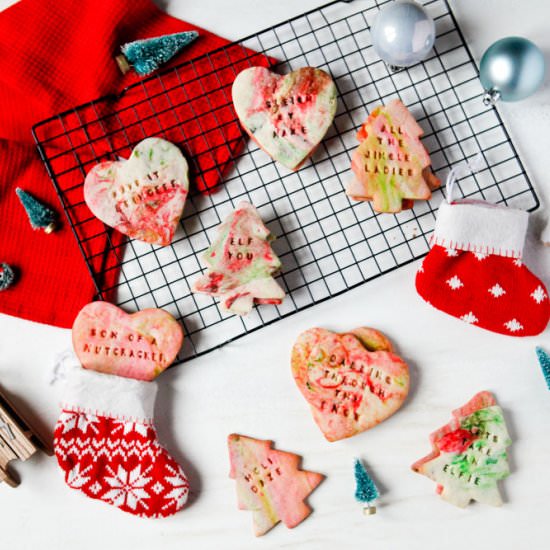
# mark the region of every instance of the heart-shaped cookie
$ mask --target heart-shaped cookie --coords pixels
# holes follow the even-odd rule
[[[351,333],[337,334],[321,328],[310,329],[299,336],[292,350],[291,367],[296,384],[310,405],[314,419],[328,441],[334,441],[353,436],[378,424],[398,410],[407,396],[409,385],[409,373],[407,364],[391,350],[391,345],[386,337],[373,329],[363,327]]]
[[[132,314],[128,314],[113,304],[106,302],[94,302],[86,305],[77,315],[72,328],[73,347],[84,368],[115,375],[142,380],[152,380],[168,367],[174,360],[181,347],[183,340],[182,328],[172,315],[161,309],[146,309]]]
[[[326,133],[333,120],[337,105],[337,90],[330,75],[317,68],[305,67],[282,76],[274,73],[263,67],[254,67],[243,70],[236,78],[232,88],[232,96],[235,109],[243,127],[262,149],[274,159],[294,171],[311,155]]]
[[[158,138],[147,138],[136,146],[128,160],[102,162],[93,167],[87,175],[84,184],[84,198],[92,213],[104,223],[135,239],[164,246],[171,242],[183,210],[188,193],[188,163],[178,148],[168,141]]]

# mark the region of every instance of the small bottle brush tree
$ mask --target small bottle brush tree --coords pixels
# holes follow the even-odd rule
[[[355,459],[354,468],[356,487],[355,497],[357,501],[364,504],[363,510],[366,515],[371,515],[376,513],[376,507],[374,503],[379,497],[379,492],[374,482],[359,459]]]
[[[536,348],[537,357],[549,390],[550,390],[550,355],[546,352],[540,347]]]
[[[30,222],[33,229],[42,229],[47,233],[53,232],[56,228],[56,216],[55,212],[36,199],[30,194],[20,188],[16,188],[16,193],[26,211]]]
[[[150,74],[167,62],[184,48],[198,37],[197,31],[188,31],[167,35],[134,41],[123,45],[121,48],[122,55],[117,56],[116,60],[122,73],[126,73],[132,67],[138,75],[143,76]]]
[[[0,291],[6,290],[8,288],[14,283],[15,275],[13,269],[6,263],[0,263]]]

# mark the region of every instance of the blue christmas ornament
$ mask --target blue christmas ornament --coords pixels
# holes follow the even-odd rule
[[[411,66],[423,60],[432,49],[435,39],[435,25],[433,20],[422,6],[412,1],[396,1],[381,9],[371,29],[371,37],[373,46],[379,57],[387,63],[392,70]]]
[[[355,497],[357,501],[365,504],[364,509],[364,513],[367,515],[371,515],[376,513],[376,507],[373,502],[379,498],[379,492],[374,482],[359,459],[355,459],[354,467],[354,471],[356,483],[356,488]]]
[[[511,102],[521,100],[533,94],[542,84],[545,74],[545,59],[540,49],[529,40],[519,37],[507,37],[496,42],[487,49],[480,62],[480,76],[481,82],[486,92],[483,100],[486,105],[493,104],[500,99]]]

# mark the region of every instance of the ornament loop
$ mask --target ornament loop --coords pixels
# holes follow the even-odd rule
[[[446,198],[448,203],[450,204],[454,202],[453,195],[454,188],[457,180],[470,174],[476,173],[482,168],[484,159],[482,154],[479,151],[471,160],[463,162],[452,167],[451,168],[448,174],[446,182]]]

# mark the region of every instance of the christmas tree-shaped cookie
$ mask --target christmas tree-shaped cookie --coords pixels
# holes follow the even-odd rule
[[[150,74],[167,62],[184,48],[198,37],[197,31],[188,31],[146,39],[139,40],[125,44],[121,48],[122,55],[117,56],[116,60],[122,72],[125,73],[132,67],[141,77]]]
[[[282,265],[270,246],[271,234],[262,221],[255,207],[249,203],[243,201],[218,228],[218,236],[211,246],[206,250],[202,259],[208,271],[193,284],[193,291],[219,297],[222,309],[241,315],[249,313],[254,304],[280,304],[286,293],[273,278]]]
[[[371,515],[376,513],[376,507],[374,504],[379,497],[379,493],[378,489],[362,463],[359,459],[355,459],[354,470],[356,485],[356,489],[355,496],[356,500],[364,505],[363,511],[367,515]]]
[[[252,510],[255,536],[261,536],[281,521],[289,528],[293,528],[304,520],[312,511],[304,501],[325,477],[321,474],[299,469],[300,457],[292,453],[272,449],[272,441],[260,440],[232,433],[228,438],[230,461],[230,477],[236,481],[239,510]]]
[[[502,505],[502,500],[496,483],[509,475],[506,448],[512,444],[504,420],[503,413],[491,393],[485,391],[477,394],[463,407],[453,411],[453,420],[435,432],[431,434],[430,439],[433,449],[430,454],[413,464],[412,469],[428,477],[437,483],[437,491],[445,500],[459,507],[465,507],[472,500],[495,506]]]
[[[352,170],[355,176],[346,189],[346,194],[356,200],[371,201],[375,212],[397,212],[411,207],[415,199],[430,199],[432,189],[439,187],[440,182],[432,173],[430,167],[430,157],[420,140],[423,130],[402,102],[396,99],[385,106],[380,106],[373,110],[367,120],[357,134],[360,144],[352,156]]]

